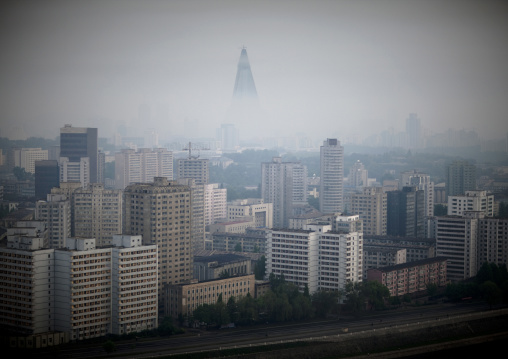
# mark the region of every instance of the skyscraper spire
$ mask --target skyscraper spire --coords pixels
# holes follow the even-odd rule
[[[252,73],[247,54],[246,48],[243,46],[238,64],[236,79],[233,94],[233,102],[246,101],[257,101],[258,97]]]

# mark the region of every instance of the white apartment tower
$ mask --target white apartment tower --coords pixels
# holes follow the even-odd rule
[[[173,153],[163,148],[150,149],[146,148],[142,148],[137,151],[130,149],[124,149],[120,152],[115,154],[115,188],[123,190],[128,185],[136,183],[145,183],[152,182],[155,177],[166,177],[171,180],[173,177]]]
[[[276,228],[288,228],[289,224],[289,219],[293,214],[293,207],[299,205],[306,204],[308,195],[307,186],[307,167],[298,162],[282,162],[281,157],[274,157],[272,162],[266,162],[261,164],[262,177],[261,190],[261,195],[264,202],[273,204],[273,226]]]
[[[95,238],[98,246],[110,245],[114,234],[122,233],[122,212],[123,194],[121,190],[113,190],[105,189],[103,184],[97,183],[89,185],[85,188],[76,189],[73,194],[73,199],[72,208],[74,215],[74,228],[73,235],[77,237],[90,238]]]
[[[227,189],[223,188],[219,188],[219,184],[215,183],[213,184],[208,184],[204,185],[204,220],[205,226],[215,223],[218,219],[225,219],[227,216]]]
[[[362,281],[363,255],[363,232],[347,232],[347,233],[331,231],[329,232],[320,233],[319,238],[319,279],[318,286],[320,290],[344,290],[347,282],[355,282]]]
[[[484,215],[479,212],[468,212],[463,216],[447,216],[433,217],[431,221],[431,237],[436,238],[436,256],[448,258],[447,265],[447,278],[453,281],[461,281],[472,277],[476,275],[478,270],[477,261],[478,235],[479,220]]]
[[[268,230],[267,235],[266,272],[279,276],[284,275],[285,281],[295,284],[302,292],[306,286],[311,294],[318,290],[319,238],[319,232],[304,230],[291,230]]]
[[[326,139],[320,149],[320,191],[319,195],[320,203],[320,211],[323,213],[331,213],[342,212],[343,208],[343,188],[344,166],[344,150],[337,139]]]
[[[343,290],[348,281],[361,281],[363,274],[363,237],[361,220],[358,215],[352,216],[337,215],[332,219],[339,224],[305,224],[304,229],[290,230],[267,230],[266,256],[267,260],[267,273],[272,273],[277,276],[284,275],[285,280],[298,286],[301,291],[307,286],[311,294],[318,290]],[[332,232],[332,226],[338,228]]]
[[[47,224],[49,245],[50,248],[62,248],[65,244],[65,240],[71,236],[72,225],[71,218],[71,203],[67,196],[60,194],[48,194],[46,201],[41,200],[36,202],[35,220],[43,221]]]
[[[415,171],[409,171],[401,172],[401,180],[399,183],[399,189],[402,189],[404,187],[416,187],[420,190],[424,190],[425,202],[425,216],[429,217],[433,216],[434,212],[434,182],[431,181],[429,175]]]
[[[112,261],[112,308],[111,313],[112,333],[119,335],[154,329],[158,327],[158,262],[156,245],[143,246],[141,236],[133,236],[118,234],[113,236]]]

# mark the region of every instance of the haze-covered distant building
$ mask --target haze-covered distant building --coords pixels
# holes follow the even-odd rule
[[[59,160],[60,168],[60,182],[72,182],[70,181],[80,182],[84,188],[89,183],[98,183],[98,133],[97,128],[79,128],[66,125],[60,129],[60,156]]]
[[[417,237],[425,237],[425,203],[424,192],[416,187],[403,187],[403,190],[391,191],[387,192],[387,235],[394,236]]]
[[[320,179],[320,191],[319,195],[320,203],[320,211],[323,213],[328,213],[343,212],[343,188],[344,166],[344,150],[337,139],[334,138],[323,141],[323,144],[320,148],[320,168],[321,172]]]
[[[258,124],[263,115],[260,105],[256,88],[246,48],[242,48],[238,64],[233,93],[231,106],[226,115],[226,123],[234,125],[238,130],[239,136],[243,139],[251,139],[261,135],[265,132],[265,129],[259,127]],[[231,145],[227,144],[228,148]]]
[[[400,189],[407,186],[416,186],[420,190],[424,191],[425,201],[425,216],[429,217],[433,216],[434,210],[434,182],[431,181],[429,175],[413,170],[415,171],[409,171],[401,172],[401,176],[399,184]]]
[[[149,148],[142,148],[137,151],[130,149],[125,149],[115,154],[115,188],[123,190],[127,185],[135,183],[145,183],[152,182],[155,177],[166,177],[171,180],[173,179],[173,153],[163,148],[147,149]]]
[[[35,162],[35,194],[36,200],[42,200],[46,199],[46,196],[51,193],[51,189],[59,186],[59,168],[57,160],[40,160]]]
[[[446,192],[447,196],[451,196],[462,195],[467,191],[476,190],[476,166],[467,161],[455,161],[446,166]]]

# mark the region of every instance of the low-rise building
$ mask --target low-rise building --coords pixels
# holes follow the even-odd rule
[[[401,296],[406,294],[410,294],[426,290],[428,284],[435,284],[438,286],[443,286],[447,284],[447,277],[446,273],[447,261],[446,257],[436,257],[423,260],[406,263],[393,266],[369,269],[367,275],[367,280],[376,280],[389,289],[391,296]]]
[[[237,299],[248,294],[254,296],[255,292],[255,278],[253,274],[248,275],[231,277],[200,282],[195,279],[185,284],[169,284],[164,287],[164,296],[165,300],[164,311],[164,315],[176,318],[182,316],[186,317],[190,316],[197,307],[204,304],[214,304],[221,297],[224,302],[228,301],[231,296]]]
[[[201,281],[216,279],[223,277],[232,276],[245,275],[252,274],[251,259],[237,254],[229,253],[227,254],[216,254],[208,256],[194,256],[194,279]]]

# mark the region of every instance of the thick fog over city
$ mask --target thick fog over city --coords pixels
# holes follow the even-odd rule
[[[124,134],[132,136],[148,128],[157,129],[161,143],[175,137],[213,137],[222,123],[235,123],[242,139],[253,137],[306,135],[317,141],[333,136],[344,142],[362,143],[382,131],[404,132],[406,118],[412,113],[418,114],[425,135],[440,133],[449,129],[475,131],[482,137],[505,138],[508,130],[507,112],[508,80],[507,22],[508,6],[501,1],[385,1],[46,1],[42,2],[4,1],[1,13],[0,101],[1,115],[0,136],[18,139],[34,136],[55,138],[63,124],[99,128],[99,136],[109,138],[121,128]],[[254,129],[228,118],[240,53],[244,47],[247,51],[260,106]]]

